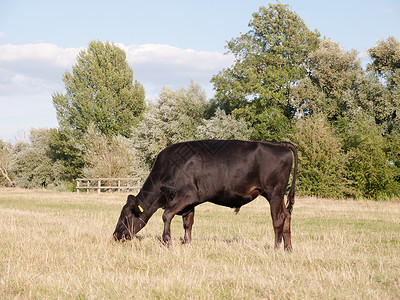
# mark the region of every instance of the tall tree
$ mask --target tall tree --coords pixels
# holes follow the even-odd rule
[[[395,122],[388,122],[393,116],[394,109],[392,92],[383,85],[383,80],[364,71],[356,50],[346,51],[336,43],[328,39],[324,39],[319,43],[319,48],[310,54],[309,75],[300,81],[294,90],[297,106],[301,112],[300,117],[325,115],[335,133],[341,138],[340,142],[343,150],[347,157],[346,168],[346,178],[348,182],[348,194],[353,196],[374,198],[397,194],[390,188],[399,184],[399,160],[392,150],[396,145],[394,135],[388,136]],[[376,70],[380,72],[379,64],[375,64]],[[300,128],[296,127],[298,133]]]
[[[256,138],[263,138],[263,132],[257,129],[257,125],[271,122],[272,126],[260,126],[270,131],[277,130],[285,123],[285,128],[295,114],[296,108],[293,104],[291,91],[296,82],[304,77],[307,72],[306,67],[308,59],[308,54],[318,46],[319,32],[309,30],[302,19],[286,5],[279,4],[270,4],[268,8],[262,6],[249,23],[250,31],[227,43],[228,52],[232,52],[235,56],[235,62],[233,66],[223,70],[217,75],[212,78],[216,95],[217,103],[228,113],[234,112],[238,118],[243,117],[249,121],[255,127]]]
[[[65,71],[63,79],[67,93],[53,93],[53,101],[60,127],[64,132],[68,132],[75,140],[80,140],[87,131],[89,124],[95,124],[96,129],[110,138],[119,134],[129,138],[131,132],[131,128],[138,120],[145,108],[144,95],[144,90],[141,84],[133,80],[133,71],[127,63],[125,52],[117,46],[108,42],[92,41],[87,48],[79,53],[76,64],[72,68],[72,72]]]
[[[369,49],[368,52],[371,56],[372,62],[367,66],[368,70],[371,70],[383,83],[390,94],[382,108],[385,114],[385,119],[389,124],[389,130],[394,129],[400,132],[400,42],[393,37],[389,37],[387,40],[383,40],[377,43],[377,45]]]
[[[301,80],[294,90],[295,100],[296,105],[303,116],[321,113],[325,114],[330,121],[335,120],[341,116],[348,116],[352,118],[356,117],[355,112],[369,109],[372,94],[368,90],[369,83],[366,78],[359,59],[357,58],[358,52],[354,50],[349,51],[345,51],[336,43],[328,39],[324,39],[320,42],[319,48],[309,54],[309,76]]]

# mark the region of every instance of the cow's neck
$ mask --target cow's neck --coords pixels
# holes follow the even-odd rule
[[[139,192],[137,196],[139,200],[140,204],[143,209],[143,219],[144,219],[146,223],[150,217],[162,206],[160,202],[160,198],[162,197],[161,191],[157,188],[156,188],[154,184],[148,180],[147,179],[142,188]]]

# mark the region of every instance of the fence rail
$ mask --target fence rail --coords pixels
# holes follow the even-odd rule
[[[111,191],[115,190],[119,192],[123,190],[132,191],[136,194],[140,191],[140,178],[80,178],[76,179],[77,183],[76,189],[78,194],[81,190],[86,190],[87,194],[91,190],[97,191],[99,194],[103,191]]]

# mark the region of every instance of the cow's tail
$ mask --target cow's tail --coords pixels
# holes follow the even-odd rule
[[[287,201],[287,209],[291,215],[293,208],[295,201],[294,197],[295,193],[295,183],[297,175],[298,165],[298,155],[296,147],[292,144],[288,142],[283,142],[285,143],[281,143],[286,147],[287,147],[293,152],[294,162],[293,176],[291,186],[288,194]]]

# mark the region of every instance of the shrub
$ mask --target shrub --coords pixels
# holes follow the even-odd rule
[[[347,194],[352,193],[345,178],[347,156],[344,152],[341,145],[341,139],[336,136],[323,115],[317,115],[315,116],[298,120],[295,125],[295,131],[291,136],[292,141],[296,144],[299,154],[298,188],[301,193],[324,197],[343,197]]]

